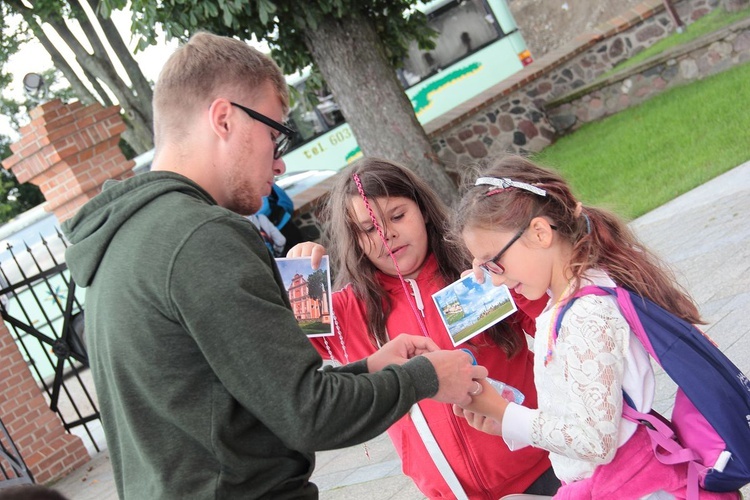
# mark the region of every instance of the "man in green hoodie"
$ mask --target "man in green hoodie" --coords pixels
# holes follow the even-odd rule
[[[426,337],[402,335],[366,360],[339,368],[320,370],[322,361],[296,324],[281,277],[255,226],[242,215],[255,214],[277,175],[285,171],[282,155],[292,132],[281,124],[288,110],[287,84],[273,60],[238,40],[201,33],[177,50],[163,68],[154,91],[156,151],[152,171],[121,182],[112,182],[62,227],[72,244],[65,257],[76,284],[86,287],[86,340],[119,496],[126,499],[197,498],[318,498],[317,488],[310,483],[315,451],[353,445],[379,435],[422,398],[466,404],[486,369],[470,364],[470,356],[460,351],[439,351]]]

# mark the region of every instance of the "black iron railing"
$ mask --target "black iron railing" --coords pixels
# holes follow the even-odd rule
[[[34,482],[33,476],[23,460],[12,439],[1,419],[0,420],[0,489],[21,484],[28,484]]]
[[[0,291],[2,302],[0,312],[39,385],[46,395],[50,408],[58,414],[66,430],[79,429],[78,435],[88,439],[91,449],[100,451],[92,424],[100,419],[88,367],[88,359],[85,348],[83,322],[83,294],[79,292],[64,263],[64,251],[68,244],[58,229],[55,236],[45,238],[40,235],[40,241],[32,247],[24,241],[21,252],[8,243],[6,257],[0,264],[0,278],[5,286]]]

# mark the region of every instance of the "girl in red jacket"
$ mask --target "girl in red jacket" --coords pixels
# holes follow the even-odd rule
[[[343,364],[369,356],[392,337],[402,333],[427,334],[443,349],[455,349],[431,297],[433,293],[459,278],[462,271],[471,268],[471,261],[458,244],[446,240],[449,219],[445,206],[424,182],[407,169],[385,160],[366,158],[354,163],[339,174],[338,181],[331,191],[323,217],[327,224],[326,233],[335,281],[332,297],[335,337],[319,337],[311,339],[323,357]],[[554,494],[560,483],[552,472],[546,452],[533,448],[511,453],[502,438],[481,433],[454,415],[450,405],[424,399],[406,416],[387,430],[401,458],[403,470],[428,498],[495,499],[514,493]],[[525,405],[536,409],[537,399],[533,381],[532,353],[528,350],[524,332],[534,334],[534,318],[544,306],[543,301],[531,302],[515,296],[520,311],[463,345],[472,350],[479,364],[487,367],[490,377],[507,383],[525,393]],[[293,247],[288,257],[313,256],[313,267],[325,252],[325,247],[309,242]],[[380,237],[367,205],[373,212],[384,238]],[[407,283],[408,297],[398,271]],[[427,445],[434,439],[438,447]]]

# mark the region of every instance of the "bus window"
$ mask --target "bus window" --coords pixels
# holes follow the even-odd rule
[[[337,103],[333,99],[333,95],[329,94],[324,97],[320,98],[320,102],[317,106],[318,111],[328,127],[333,127],[345,121]]]
[[[407,88],[449,66],[464,57],[499,39],[504,36],[500,27],[483,0],[465,0],[461,2],[453,1],[428,15],[428,25],[438,33],[435,43],[435,49],[431,51],[420,51],[416,42],[412,42],[409,48],[407,57],[400,75]]]
[[[298,101],[290,111],[288,120],[291,126],[296,132],[292,146],[297,144],[306,142],[325,130],[324,126],[318,116],[313,110],[309,110]]]
[[[289,113],[288,121],[291,128],[297,132],[292,143],[292,149],[311,140],[329,130],[341,124],[345,121],[337,103],[333,99],[333,97],[326,88],[315,92],[318,102],[315,106],[307,99],[297,99]],[[300,95],[304,95],[304,81],[294,85]]]

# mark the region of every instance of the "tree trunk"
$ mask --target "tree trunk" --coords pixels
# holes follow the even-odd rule
[[[426,134],[417,119],[412,106],[387,59],[381,42],[371,24],[358,13],[354,12],[340,20],[328,15],[316,28],[305,33],[306,44],[357,140],[364,156],[374,156],[398,162],[411,169],[432,186],[446,203],[450,205],[457,199],[456,186],[437,157]]]
[[[72,68],[67,62],[54,45],[48,38],[41,27],[33,16],[27,15],[22,11],[22,15],[37,39],[49,54],[55,67],[61,71],[70,84],[73,90],[83,104],[91,104],[97,101],[97,96],[91,93]]]
[[[126,122],[133,132],[134,140],[128,142],[137,153],[145,152],[153,147],[153,137],[152,122],[144,118],[144,113],[139,109],[143,104],[133,94],[130,88],[117,74],[112,63],[107,54],[90,54],[80,43],[70,30],[65,21],[49,20],[48,22],[71,50],[82,68],[104,82],[117,99],[125,114]],[[79,22],[89,40],[96,36],[93,26],[84,22]],[[150,101],[147,105],[150,109]],[[97,45],[92,43],[95,48]]]
[[[122,64],[131,82],[136,98],[139,102],[138,108],[146,121],[149,123],[153,123],[152,103],[153,91],[151,85],[145,77],[138,64],[124,42],[111,19],[103,19],[98,17],[99,23],[106,38],[119,60]]]

